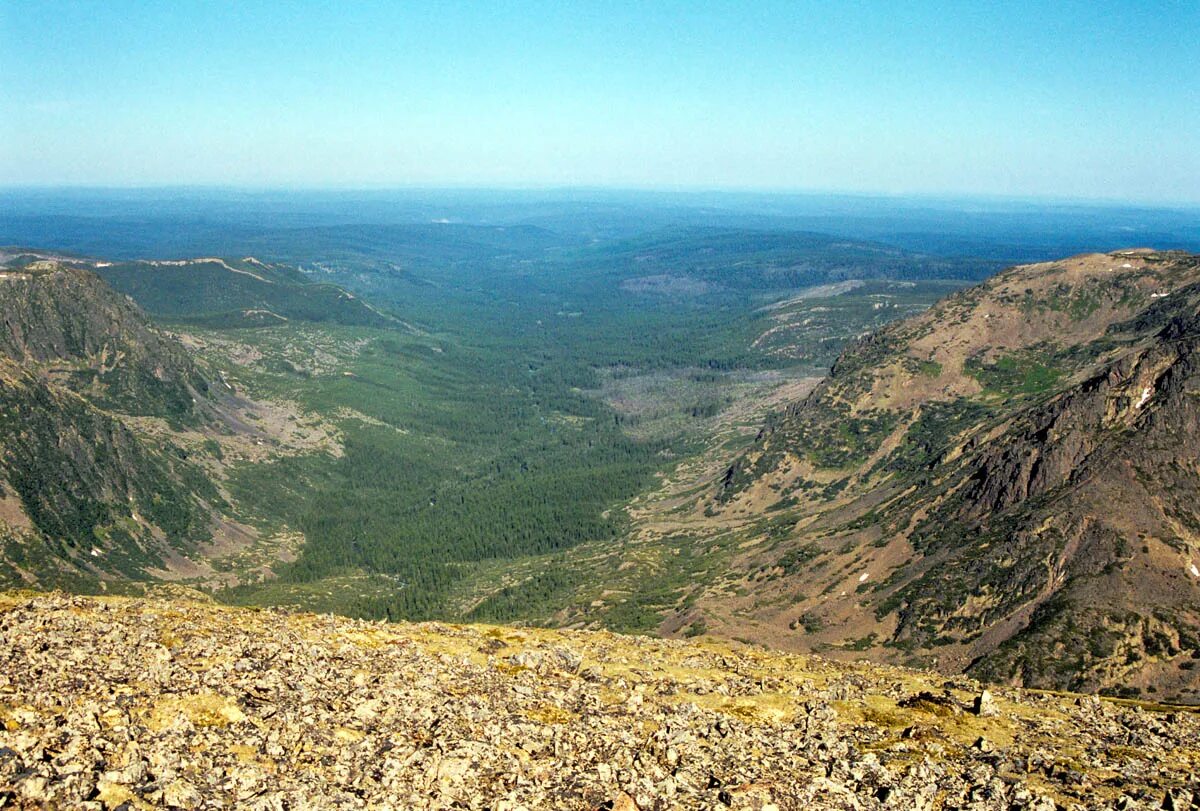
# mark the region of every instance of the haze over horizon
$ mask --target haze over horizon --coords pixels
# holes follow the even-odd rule
[[[900,17],[882,2],[832,8],[811,4],[670,4],[648,9],[637,4],[357,5],[350,7],[112,3],[103,5],[14,2],[0,6],[0,105],[12,112],[0,121],[0,186],[454,187],[569,187],[984,196],[1185,204],[1200,203],[1200,76],[1189,35],[1200,28],[1200,4],[1010,4],[1002,8],[913,6]]]

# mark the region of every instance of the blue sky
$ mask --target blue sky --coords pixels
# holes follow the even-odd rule
[[[1200,202],[1200,2],[704,3],[374,3],[29,2],[0,0],[0,184],[332,186],[601,186],[683,189],[756,189],[1037,196],[1173,203]]]

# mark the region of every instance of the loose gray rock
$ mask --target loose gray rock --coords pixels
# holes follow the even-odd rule
[[[1191,711],[1170,714],[1094,699],[1081,702],[1000,687],[1006,711],[992,714],[990,692],[922,672],[750,649],[584,632],[365,622],[328,616],[233,609],[183,600],[0,595],[0,799],[16,809],[63,808],[109,811],[119,808],[380,809],[739,809],[798,811],[956,808],[989,811],[1194,807],[1200,788],[1192,773],[1200,746],[1200,723]],[[976,714],[954,712],[974,699]]]
[[[975,715],[983,717],[994,717],[999,715],[1000,711],[990,691],[985,689],[979,695],[975,697],[973,704],[973,711]]]

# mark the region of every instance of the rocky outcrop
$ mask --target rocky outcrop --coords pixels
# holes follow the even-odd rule
[[[37,366],[60,384],[86,396],[101,405],[131,414],[165,416],[180,420],[200,419],[200,401],[210,386],[181,344],[157,331],[130,300],[114,291],[89,269],[41,259],[15,268],[0,269],[0,355],[26,368]]]
[[[984,693],[974,680],[720,645],[620,637],[613,634],[492,627],[380,624],[308,615],[228,609],[200,601],[0,595],[0,793],[9,808],[130,808],[615,809],[733,808],[759,811],[959,808],[979,811],[1194,808],[1200,804],[1194,761],[1200,744],[1200,718],[1166,708],[999,688]]]
[[[727,473],[713,508],[732,509],[764,498],[778,498],[771,521],[805,528],[745,558],[747,567],[770,567],[798,546],[809,564],[769,581],[773,590],[806,595],[769,624],[804,615],[807,631],[783,640],[798,647],[833,645],[887,659],[930,664],[1035,686],[1162,696],[1200,703],[1200,679],[1191,666],[1200,655],[1200,418],[1200,258],[1186,254],[1134,251],[1012,269],[945,300],[920,317],[895,324],[846,351],[822,386],[768,423],[752,450]]]

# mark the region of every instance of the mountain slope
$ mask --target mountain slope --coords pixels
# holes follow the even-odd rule
[[[152,329],[129,300],[111,289],[91,272],[56,262],[36,261],[24,266],[0,270],[0,355],[18,364],[35,364],[56,383],[88,396],[97,402],[133,414],[167,414],[182,420],[196,419],[197,399],[206,393],[209,386],[181,345]]]
[[[0,271],[0,481],[5,507],[3,532],[6,579],[17,582],[73,582],[104,572],[136,578],[148,567],[164,568],[164,555],[173,550],[190,550],[210,536],[208,510],[221,497],[199,468],[174,448],[148,443],[134,433],[119,415],[162,418],[178,426],[203,424],[215,419],[209,384],[180,343],[152,329],[135,306],[89,271],[50,261],[37,261]]]
[[[136,306],[81,265],[38,259],[0,268],[0,581],[96,590],[102,582],[204,573],[204,550],[215,544],[252,540],[253,532],[229,520],[230,505],[220,486],[222,449],[269,439],[263,429],[246,423],[260,420],[262,407],[239,397],[224,383],[211,383],[179,340],[154,328]]]
[[[728,627],[785,645],[865,652],[877,658],[929,663],[1029,685],[1150,692],[1196,701],[1200,680],[1192,666],[1200,654],[1200,469],[1197,351],[1200,347],[1200,259],[1184,254],[1135,251],[1015,268],[949,298],[922,315],[884,329],[844,353],[827,378],[810,396],[771,420],[752,448],[729,469],[709,510],[729,520],[758,521],[729,581],[710,590],[700,605]]]
[[[0,360],[0,498],[6,507],[0,525],[4,579],[10,582],[85,585],[83,581],[94,576],[142,577],[147,568],[166,569],[165,555],[192,550],[210,536],[208,508],[221,497],[193,462],[143,441],[122,422],[69,391],[45,382],[36,372],[26,371]]]

